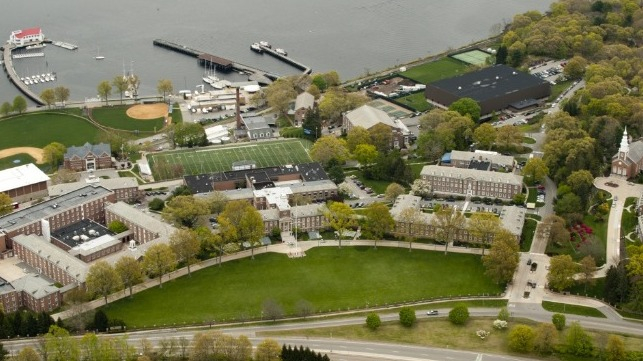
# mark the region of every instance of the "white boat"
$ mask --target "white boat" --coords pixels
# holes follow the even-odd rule
[[[45,76],[45,81],[48,82],[51,80],[49,76]]]
[[[39,82],[37,78],[32,81],[36,84],[40,83]]]
[[[283,49],[282,48],[278,48],[274,50],[276,51],[275,52],[280,55],[285,56],[287,56],[287,52]]]
[[[212,87],[218,90],[224,89],[225,87],[225,86],[222,82],[218,81],[220,82],[214,82],[210,84]]]
[[[250,45],[251,50],[255,51],[259,53],[260,53],[264,52],[259,43],[254,43]]]
[[[207,77],[203,77],[202,80],[207,83],[210,84],[212,84],[214,81],[208,77],[206,76]]]
[[[208,78],[213,82],[211,83],[219,82],[220,80],[219,78],[214,75],[208,75],[207,78]]]
[[[100,55],[99,52],[99,47],[97,50],[97,54],[94,58],[96,59],[94,60],[101,60],[105,59],[105,57]]]
[[[259,44],[260,46],[268,48],[271,48],[271,46],[268,42],[264,41],[260,41]]]
[[[47,45],[43,44],[34,44],[32,45],[26,46],[26,49],[30,50],[33,49],[40,49],[45,47]]]

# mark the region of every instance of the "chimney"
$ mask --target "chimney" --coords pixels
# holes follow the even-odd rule
[[[240,101],[240,91],[238,86],[236,89],[236,100],[235,105],[236,115],[237,129],[241,129],[241,122]]]

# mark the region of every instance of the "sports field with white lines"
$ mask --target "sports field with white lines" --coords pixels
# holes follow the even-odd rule
[[[174,178],[166,169],[170,169],[177,164],[182,166],[184,175],[191,175],[227,171],[232,170],[232,163],[240,161],[254,161],[257,168],[280,165],[306,163],[312,161],[308,154],[312,142],[302,139],[287,139],[289,140],[268,141],[253,143],[239,143],[209,148],[200,148],[167,152],[155,154],[148,154],[147,158],[156,181]],[[167,166],[154,166],[167,162]]]

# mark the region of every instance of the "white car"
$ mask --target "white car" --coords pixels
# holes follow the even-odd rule
[[[438,310],[429,310],[428,312],[427,310],[427,315],[430,316],[438,315],[439,314]]]

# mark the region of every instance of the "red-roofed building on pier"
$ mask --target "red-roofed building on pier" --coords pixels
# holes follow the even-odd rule
[[[40,43],[44,41],[45,37],[42,31],[39,27],[25,29],[12,31],[10,36],[9,43],[14,45],[18,47],[24,46],[35,43]]]

